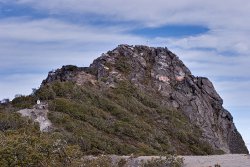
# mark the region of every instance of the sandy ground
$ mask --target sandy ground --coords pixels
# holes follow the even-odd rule
[[[183,156],[185,160],[184,161],[184,167],[214,167],[215,164],[219,164],[222,167],[250,167],[250,155],[240,154],[228,154],[224,155],[220,155],[204,156]]]
[[[242,154],[226,154],[225,155],[221,155],[201,156],[178,156],[184,158],[184,167],[215,167],[216,164],[220,165],[220,167],[250,167],[250,155]],[[138,162],[142,161],[146,161],[151,159],[154,158],[160,158],[157,156],[138,156],[140,157],[132,158],[132,161],[129,162],[129,167],[136,167],[140,166]],[[114,157],[124,158],[128,160],[130,158],[127,156],[114,156]]]

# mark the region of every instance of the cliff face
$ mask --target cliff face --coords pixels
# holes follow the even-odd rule
[[[191,125],[201,130],[201,140],[208,142],[214,150],[222,150],[226,153],[249,153],[242,138],[235,126],[233,122],[233,118],[229,112],[222,107],[223,101],[214,88],[212,83],[206,77],[195,77],[177,56],[166,48],[156,48],[144,46],[139,46],[119,45],[117,48],[104,54],[98,58],[87,68],[80,68],[72,66],[66,66],[53,72],[50,72],[47,79],[42,82],[42,87],[54,81],[71,81],[79,85],[91,84],[101,90],[111,90],[116,89],[120,82],[126,81],[130,83],[142,92],[151,96],[155,97],[155,101],[165,107],[173,111],[179,111],[185,115]]]

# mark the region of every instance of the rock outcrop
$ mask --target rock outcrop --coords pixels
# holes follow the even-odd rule
[[[23,117],[27,117],[34,121],[38,123],[40,128],[40,131],[45,132],[49,132],[52,128],[52,124],[50,120],[48,118],[47,113],[49,112],[48,109],[48,104],[46,103],[40,103],[42,104],[37,104],[31,109],[23,109],[18,111]]]
[[[166,48],[158,48],[143,46],[139,46],[119,45],[117,48],[104,54],[98,58],[87,68],[80,68],[73,66],[66,66],[53,72],[50,72],[47,79],[43,81],[42,86],[56,80],[63,81],[72,81],[79,85],[89,84],[96,85],[97,83],[107,89],[111,89],[116,88],[118,82],[123,81],[128,81],[145,93],[158,94],[163,98],[157,99],[166,107],[180,111],[185,114],[185,115],[193,125],[200,128],[202,132],[202,140],[206,141],[216,150],[222,150],[226,153],[249,153],[241,136],[234,125],[233,118],[227,110],[223,108],[223,101],[216,91],[213,85],[209,79],[204,77],[195,77],[177,56]]]

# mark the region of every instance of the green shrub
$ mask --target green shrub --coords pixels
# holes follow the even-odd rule
[[[69,71],[75,71],[79,68],[77,66],[73,65],[65,65],[67,66],[63,66],[62,69]]]
[[[22,96],[24,95],[17,97],[12,100],[11,103],[14,107],[19,109],[30,108],[34,105],[35,105],[36,99],[35,97],[30,95],[31,96]]]
[[[51,100],[55,98],[56,96],[56,94],[53,90],[50,85],[47,85],[43,86],[36,91],[35,94],[36,97],[41,100]]]
[[[64,83],[56,81],[57,82],[54,82],[51,86],[57,97],[70,97],[73,92],[74,88],[74,84],[71,82],[64,82]]]
[[[71,145],[66,142],[62,142],[61,136],[54,133],[41,133],[37,124],[35,124],[31,121],[26,118],[21,118],[18,114],[6,112],[1,112],[0,119],[1,125],[4,123],[5,126],[1,126],[0,134],[0,166],[57,166],[76,166],[80,165],[82,153],[77,145]]]
[[[0,131],[17,130],[25,127],[29,125],[30,123],[31,125],[31,121],[25,118],[20,117],[20,115],[14,112],[11,112],[4,111],[0,112]]]
[[[131,67],[129,63],[128,64],[129,60],[127,57],[123,56],[118,58],[117,59],[115,64],[115,68],[121,72],[126,73],[124,74],[128,74],[131,70]]]
[[[210,154],[214,151],[204,142],[200,141],[201,135],[200,131],[189,123],[188,119],[180,111],[170,109],[161,103],[161,96],[150,92],[143,92],[132,85],[130,82],[122,81],[117,82],[117,87],[113,89],[106,89],[100,90],[98,87],[85,85],[80,87],[71,82],[60,82],[56,81],[41,87],[35,93],[34,98],[48,101],[49,105],[49,111],[48,116],[54,127],[54,132],[58,135],[70,145],[78,146],[80,151],[85,155],[90,154],[98,155],[103,153],[108,154],[127,155],[133,153],[137,155],[158,155],[163,153],[194,154]],[[25,126],[26,126],[22,120],[18,122],[19,118],[16,121],[11,118],[6,121],[0,119],[0,128],[5,131],[12,130],[16,131]],[[22,101],[30,101],[31,97],[16,98],[13,104],[17,108],[19,104],[26,104]]]
[[[142,163],[142,166],[145,167],[182,167],[183,165],[183,163],[184,159],[182,158],[171,155],[166,155],[168,156],[156,158],[152,158],[152,159],[147,161],[147,162]]]
[[[117,83],[117,87],[114,89],[114,93],[117,94],[121,94],[125,96],[126,97],[130,97],[134,95],[135,95],[136,92],[136,88],[130,83],[126,81],[119,81],[121,82]]]

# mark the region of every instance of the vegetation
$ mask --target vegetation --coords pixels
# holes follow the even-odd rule
[[[1,111],[0,114],[0,167],[11,166],[62,166],[77,165],[80,161],[81,156],[82,158],[82,153],[80,150],[79,146],[75,145],[67,144],[67,142],[61,138],[61,135],[55,132],[48,134],[43,133],[39,132],[39,127],[31,121],[25,118],[21,118],[18,114],[11,112]]]
[[[182,158],[171,155],[168,155],[164,157],[154,158],[146,162],[143,162],[142,165],[144,167],[182,167],[183,165],[183,163],[184,159]]]
[[[115,68],[121,72],[126,73],[124,74],[128,74],[131,70],[131,67],[129,63],[129,58],[124,56],[121,57],[120,57],[116,60],[115,67]]]
[[[85,157],[83,160],[83,166],[90,167],[98,167],[96,166],[105,167],[125,167],[129,166],[148,167],[182,167],[183,165],[183,158],[180,158],[175,156],[169,155],[163,157],[148,159],[150,160],[141,160],[139,163],[138,161],[136,158],[136,157],[120,158],[113,158],[110,156],[105,156],[101,155],[103,156],[93,157]]]
[[[34,96],[26,96],[20,95],[22,96],[19,96],[12,100],[12,103],[13,107],[17,108],[18,109],[26,108],[30,108],[34,105],[36,100]]]
[[[190,124],[186,117],[180,112],[176,110],[171,110],[160,103],[160,97],[147,94],[135,88],[128,82],[117,82],[117,87],[113,89],[100,90],[97,86],[79,86],[69,82],[53,82],[42,87],[29,96],[19,96],[12,101],[9,107],[0,105],[0,166],[77,166],[84,163],[98,164],[98,158],[95,162],[82,159],[83,155],[96,155],[105,154],[128,155],[132,154],[137,155],[187,154],[211,154],[213,151],[208,144],[200,140],[201,136],[199,129]],[[54,126],[54,130],[48,133],[43,133],[39,132],[38,125],[25,118],[22,118],[17,114],[13,112],[19,109],[32,107],[35,103],[37,99],[46,100],[49,104],[50,111],[48,116]],[[165,163],[165,159],[154,159],[156,160],[144,164],[145,167],[154,164],[160,164]],[[174,163],[173,159],[166,159]],[[124,163],[121,160],[120,165]]]

